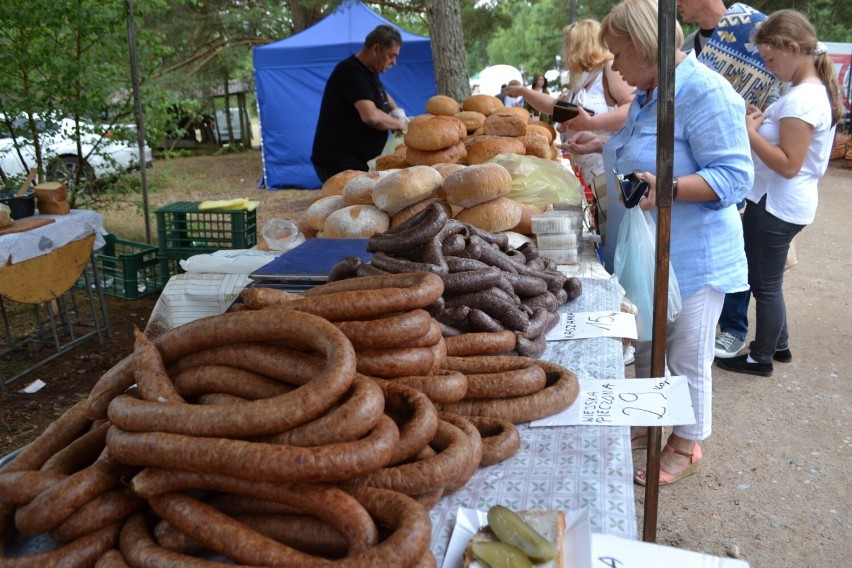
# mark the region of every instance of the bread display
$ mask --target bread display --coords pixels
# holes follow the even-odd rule
[[[427,100],[426,107],[427,113],[435,115],[454,116],[462,110],[460,103],[451,97],[444,95],[436,95],[431,97]]]
[[[405,137],[405,143],[409,150],[412,149],[432,151],[444,149],[455,145],[467,137],[467,129],[464,123],[453,116],[443,116],[428,114],[415,116],[409,123]]]
[[[344,205],[373,204],[372,193],[375,186],[388,172],[383,171],[375,172],[362,172],[362,175],[356,176],[349,180],[344,187],[342,194]]]
[[[328,215],[323,226],[322,233],[323,238],[368,238],[373,235],[387,230],[391,224],[387,214],[372,205],[350,205],[337,210]]]
[[[474,132],[478,129],[484,127],[486,116],[480,112],[476,111],[469,111],[465,110],[457,113],[455,117],[462,121],[465,125],[469,134]]]
[[[468,97],[463,101],[462,106],[463,110],[468,111],[475,111],[487,116],[496,110],[506,108],[502,101],[494,96],[481,94],[475,94]]]
[[[521,155],[526,155],[526,150],[522,142],[514,137],[497,136],[487,135],[482,135],[476,137],[466,144],[467,150],[467,163],[472,165],[486,162],[498,154],[503,153],[513,153]]]
[[[309,206],[304,216],[301,224],[306,228],[313,231],[321,231],[327,217],[333,212],[345,206],[342,195],[332,195],[320,198]],[[365,172],[357,172],[362,175]]]
[[[474,226],[489,232],[500,232],[512,229],[521,221],[521,207],[519,203],[505,197],[499,197],[463,210],[457,214],[455,218],[460,221]]]
[[[524,109],[520,109],[522,114],[507,108],[496,111],[487,117],[484,124],[484,132],[486,135],[518,137],[526,134],[527,126],[529,123],[529,115]]]
[[[448,176],[444,182],[442,188],[447,201],[450,205],[456,205],[466,209],[505,195],[510,192],[512,183],[511,175],[502,165],[492,163],[468,166]]]
[[[320,198],[322,198],[337,195],[341,195],[344,187],[349,180],[364,173],[362,170],[345,170],[333,175],[324,182],[321,189]]]
[[[441,176],[433,167],[417,165],[404,169],[392,171],[381,179],[373,189],[373,202],[376,207],[392,216],[404,208],[431,196],[435,189],[441,186],[443,180]]]
[[[406,149],[406,161],[413,166],[429,166],[442,163],[456,163],[465,162],[467,155],[467,149],[462,141],[450,147],[432,151],[426,150],[420,150],[412,147]]]

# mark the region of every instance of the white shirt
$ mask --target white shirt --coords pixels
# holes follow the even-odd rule
[[[814,127],[812,138],[802,168],[793,178],[788,179],[768,167],[756,154],[752,153],[755,173],[754,183],[746,199],[757,204],[766,193],[766,211],[787,222],[800,225],[813,223],[818,203],[817,183],[827,169],[836,128],[831,125],[832,111],[825,87],[821,84],[805,83],[793,87],[783,96],[766,109],[765,118],[757,132],[773,144],[778,146],[780,134],[780,120],[784,118],[799,118]]]
[[[576,93],[571,102],[599,114],[608,112],[614,109],[607,102],[604,91],[603,74],[606,71],[600,70],[589,84],[586,74],[580,81],[584,81]],[[591,183],[594,178],[604,173],[603,156],[599,153],[571,156],[572,161],[580,168],[587,183]],[[592,133],[608,139],[615,131],[600,130]],[[570,139],[576,132],[570,131],[566,133]]]

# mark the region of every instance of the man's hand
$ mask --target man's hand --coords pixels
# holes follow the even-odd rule
[[[407,132],[407,129],[409,121],[405,113],[404,109],[400,108],[395,108],[389,113],[391,117],[395,118],[400,121],[401,125],[400,127],[395,129],[396,130],[403,133]]]

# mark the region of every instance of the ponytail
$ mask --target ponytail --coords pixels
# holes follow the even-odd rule
[[[833,65],[830,56],[826,51],[818,55],[815,55],[815,65],[818,75],[825,86],[829,99],[832,111],[832,126],[836,125],[842,117],[844,112],[840,88],[836,78]]]

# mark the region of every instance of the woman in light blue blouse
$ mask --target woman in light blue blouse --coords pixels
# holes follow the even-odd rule
[[[676,50],[673,193],[670,260],[680,288],[683,304],[679,318],[667,326],[666,361],[670,374],[686,376],[697,421],[694,425],[676,426],[661,455],[660,484],[668,484],[695,472],[702,455],[698,443],[711,434],[711,367],[714,357],[715,328],[726,293],[747,290],[747,269],[741,224],[736,206],[745,196],[753,182],[753,166],[744,119],[746,106],[725,78],[696,61],[694,56]],[[601,37],[614,56],[613,66],[637,92],[630,108],[625,126],[602,146],[607,175],[615,171],[625,174],[636,171],[651,187],[638,206],[647,211],[655,208],[657,144],[658,30],[657,3],[651,0],[626,0],[615,7],[603,21]],[[636,344],[636,377],[650,377],[650,342]],[[610,205],[609,223],[620,224],[625,208],[615,197]],[[575,142],[591,150],[602,142],[583,137]],[[636,471],[635,482],[645,485],[645,468]],[[634,442],[641,441],[647,434],[645,429],[633,431]],[[675,40],[678,47],[684,38],[678,25]],[[610,187],[618,187],[614,178],[609,178]]]

